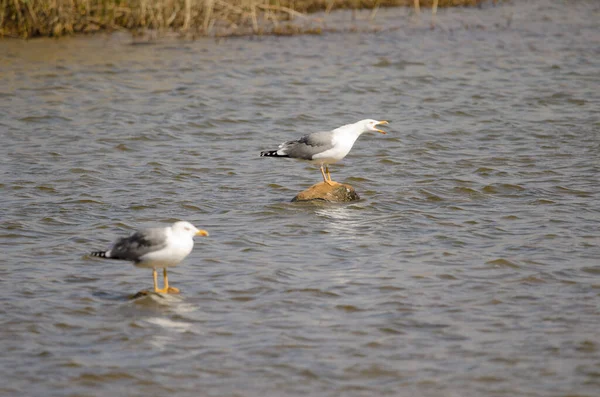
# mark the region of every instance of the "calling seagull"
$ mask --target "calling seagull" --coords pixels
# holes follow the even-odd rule
[[[298,159],[309,161],[314,164],[319,164],[324,182],[331,186],[335,185],[330,176],[328,165],[338,162],[346,156],[352,148],[355,142],[362,133],[371,131],[386,134],[386,132],[377,128],[380,125],[387,125],[388,121],[379,121],[372,119],[365,119],[352,124],[348,124],[329,131],[314,132],[304,136],[297,140],[284,142],[275,150],[261,151],[260,157],[285,157]]]

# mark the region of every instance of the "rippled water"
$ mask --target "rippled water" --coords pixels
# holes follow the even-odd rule
[[[494,8],[440,10],[437,29],[430,30],[426,12],[418,23],[403,9],[380,10],[375,20],[381,31],[300,37],[156,42],[152,45],[131,45],[127,36],[0,42],[0,94],[2,259],[0,263],[0,394],[4,395],[347,396],[597,396],[600,389],[600,212],[598,178],[600,167],[600,63],[599,2],[528,1]],[[366,117],[392,120],[388,135],[364,134],[342,164],[331,166],[334,179],[354,185],[363,200],[349,205],[289,203],[294,194],[320,180],[319,169],[300,162],[260,158],[259,151],[310,131],[331,128]],[[129,295],[152,285],[151,272],[124,263],[87,258],[86,252],[107,247],[113,239],[138,227],[164,225],[182,218],[210,231],[183,264],[170,272],[170,283],[182,289],[182,295],[128,300]],[[348,24],[350,13],[333,14]]]

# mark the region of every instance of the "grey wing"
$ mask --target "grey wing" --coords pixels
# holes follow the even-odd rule
[[[295,141],[291,141],[283,143],[280,150],[290,157],[308,160],[312,160],[312,156],[330,149],[333,147],[332,143],[333,131],[324,131],[322,132],[317,132],[306,135]]]
[[[116,241],[110,251],[110,258],[137,261],[145,254],[162,249],[167,245],[167,237],[165,229],[154,228],[139,231],[131,235],[132,236],[122,238]]]

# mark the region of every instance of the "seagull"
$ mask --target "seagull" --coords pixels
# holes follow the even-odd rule
[[[324,182],[332,186],[334,185],[329,172],[328,165],[336,162],[344,158],[350,151],[358,137],[365,132],[373,131],[386,134],[386,132],[377,128],[380,125],[387,125],[388,121],[379,121],[372,119],[365,119],[352,124],[348,124],[337,128],[331,131],[314,132],[304,136],[297,140],[282,143],[277,150],[267,150],[260,153],[260,157],[286,157],[300,159],[309,161],[314,164],[320,164],[320,170],[322,174]]]
[[[167,267],[175,266],[191,253],[194,244],[193,236],[209,236],[207,231],[198,229],[189,222],[180,221],[167,228],[151,228],[138,231],[127,237],[119,238],[108,251],[100,251],[90,252],[91,256],[103,258],[132,261],[136,267],[153,268],[154,292],[159,293],[179,293],[179,289],[168,286]],[[163,268],[164,282],[164,288],[158,289],[156,268]]]

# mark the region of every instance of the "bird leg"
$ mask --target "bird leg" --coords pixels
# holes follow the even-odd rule
[[[323,167],[323,165],[322,163],[320,169],[325,183],[326,183],[331,186],[333,186],[334,185],[331,180],[330,175],[328,180],[325,171]],[[329,166],[325,166],[327,167],[327,174],[329,174],[328,167]]]
[[[160,292],[160,290],[158,288],[157,276],[157,272],[155,268],[153,268],[153,272],[154,290],[156,292]]]
[[[157,273],[156,269],[154,267],[153,269],[154,291],[156,293],[179,293],[179,289],[173,287],[169,287],[168,281],[167,270],[166,268],[163,269],[164,283],[164,288],[160,289],[158,288]]]
[[[329,171],[328,166],[327,164],[325,168],[326,172],[326,173],[330,182],[333,182],[331,178],[330,172]]]
[[[179,289],[174,287],[169,287],[168,281],[167,270],[166,268],[163,268],[164,282],[164,289],[166,293],[179,293]]]
[[[167,269],[165,268],[163,268],[164,284],[164,289],[167,290],[168,290],[169,286],[168,284],[168,280]]]
[[[321,164],[320,169],[321,172],[323,177],[324,182],[327,182],[327,178],[325,173],[324,171],[323,164]]]

